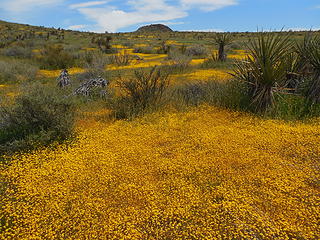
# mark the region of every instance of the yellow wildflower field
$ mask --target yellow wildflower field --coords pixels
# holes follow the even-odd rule
[[[214,69],[199,69],[191,73],[183,74],[172,75],[171,78],[175,81],[179,79],[183,79],[183,82],[188,81],[196,80],[197,81],[206,81],[210,80],[221,81],[223,82],[231,79],[232,77],[226,70]]]
[[[319,185],[320,129],[319,123],[289,123],[273,120],[263,120],[244,113],[233,112],[208,106],[202,106],[184,113],[160,113],[148,115],[132,122],[120,121],[108,124],[92,121],[88,124],[79,126],[78,140],[67,147],[62,145],[54,149],[45,149],[15,157],[10,166],[1,170],[1,174],[6,180],[5,194],[2,200],[2,219],[6,219],[7,226],[0,234],[0,239],[296,239],[317,239],[320,235],[319,223],[320,207]]]
[[[62,70],[39,70],[38,75],[41,76],[50,78],[53,77],[58,77],[60,75],[61,71]],[[69,74],[76,74],[85,72],[85,69],[76,67],[74,67],[69,69],[68,70]]]
[[[131,61],[131,65],[119,66],[115,64],[111,64],[107,65],[106,69],[109,70],[119,70],[128,69],[145,68],[157,66],[163,65],[164,63],[160,61]]]

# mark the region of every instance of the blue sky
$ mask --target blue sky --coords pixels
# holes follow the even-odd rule
[[[86,0],[0,0],[0,19],[7,21],[52,27],[59,27],[76,30],[102,32],[106,31],[113,32],[122,32],[135,30],[140,26],[153,23],[163,23],[168,25],[175,30],[236,31],[256,31],[257,28],[261,29],[274,30],[283,28],[296,30],[305,29],[320,29],[320,0],[94,0],[90,1]]]

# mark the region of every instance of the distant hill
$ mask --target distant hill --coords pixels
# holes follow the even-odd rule
[[[173,30],[167,26],[162,24],[153,24],[145,26],[139,28],[136,32],[173,32]]]

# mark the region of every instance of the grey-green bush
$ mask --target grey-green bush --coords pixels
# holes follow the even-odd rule
[[[18,96],[14,104],[13,105],[0,108],[0,155],[13,153],[17,151],[23,151],[32,149],[41,146],[45,146],[55,141],[60,142],[67,139],[73,134],[74,118],[74,109],[72,101],[69,99],[56,92],[45,89],[41,86],[35,86],[37,87],[32,87],[22,95]]]

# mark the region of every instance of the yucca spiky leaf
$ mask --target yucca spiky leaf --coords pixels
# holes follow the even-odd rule
[[[292,44],[289,38],[290,35],[281,36],[280,34],[268,33],[263,32],[258,34],[257,38],[249,41],[247,45],[249,52],[249,56],[245,61],[239,62],[236,65],[235,73],[232,75],[236,78],[249,84],[250,88],[249,94],[251,95],[251,103],[255,111],[259,112],[263,112],[267,110],[267,108],[273,104],[273,92],[276,87],[284,86],[286,78],[288,66],[287,56],[292,50]]]
[[[308,54],[310,64],[312,67],[311,81],[307,92],[307,98],[313,103],[320,103],[320,37],[316,37],[311,40],[310,47]]]

